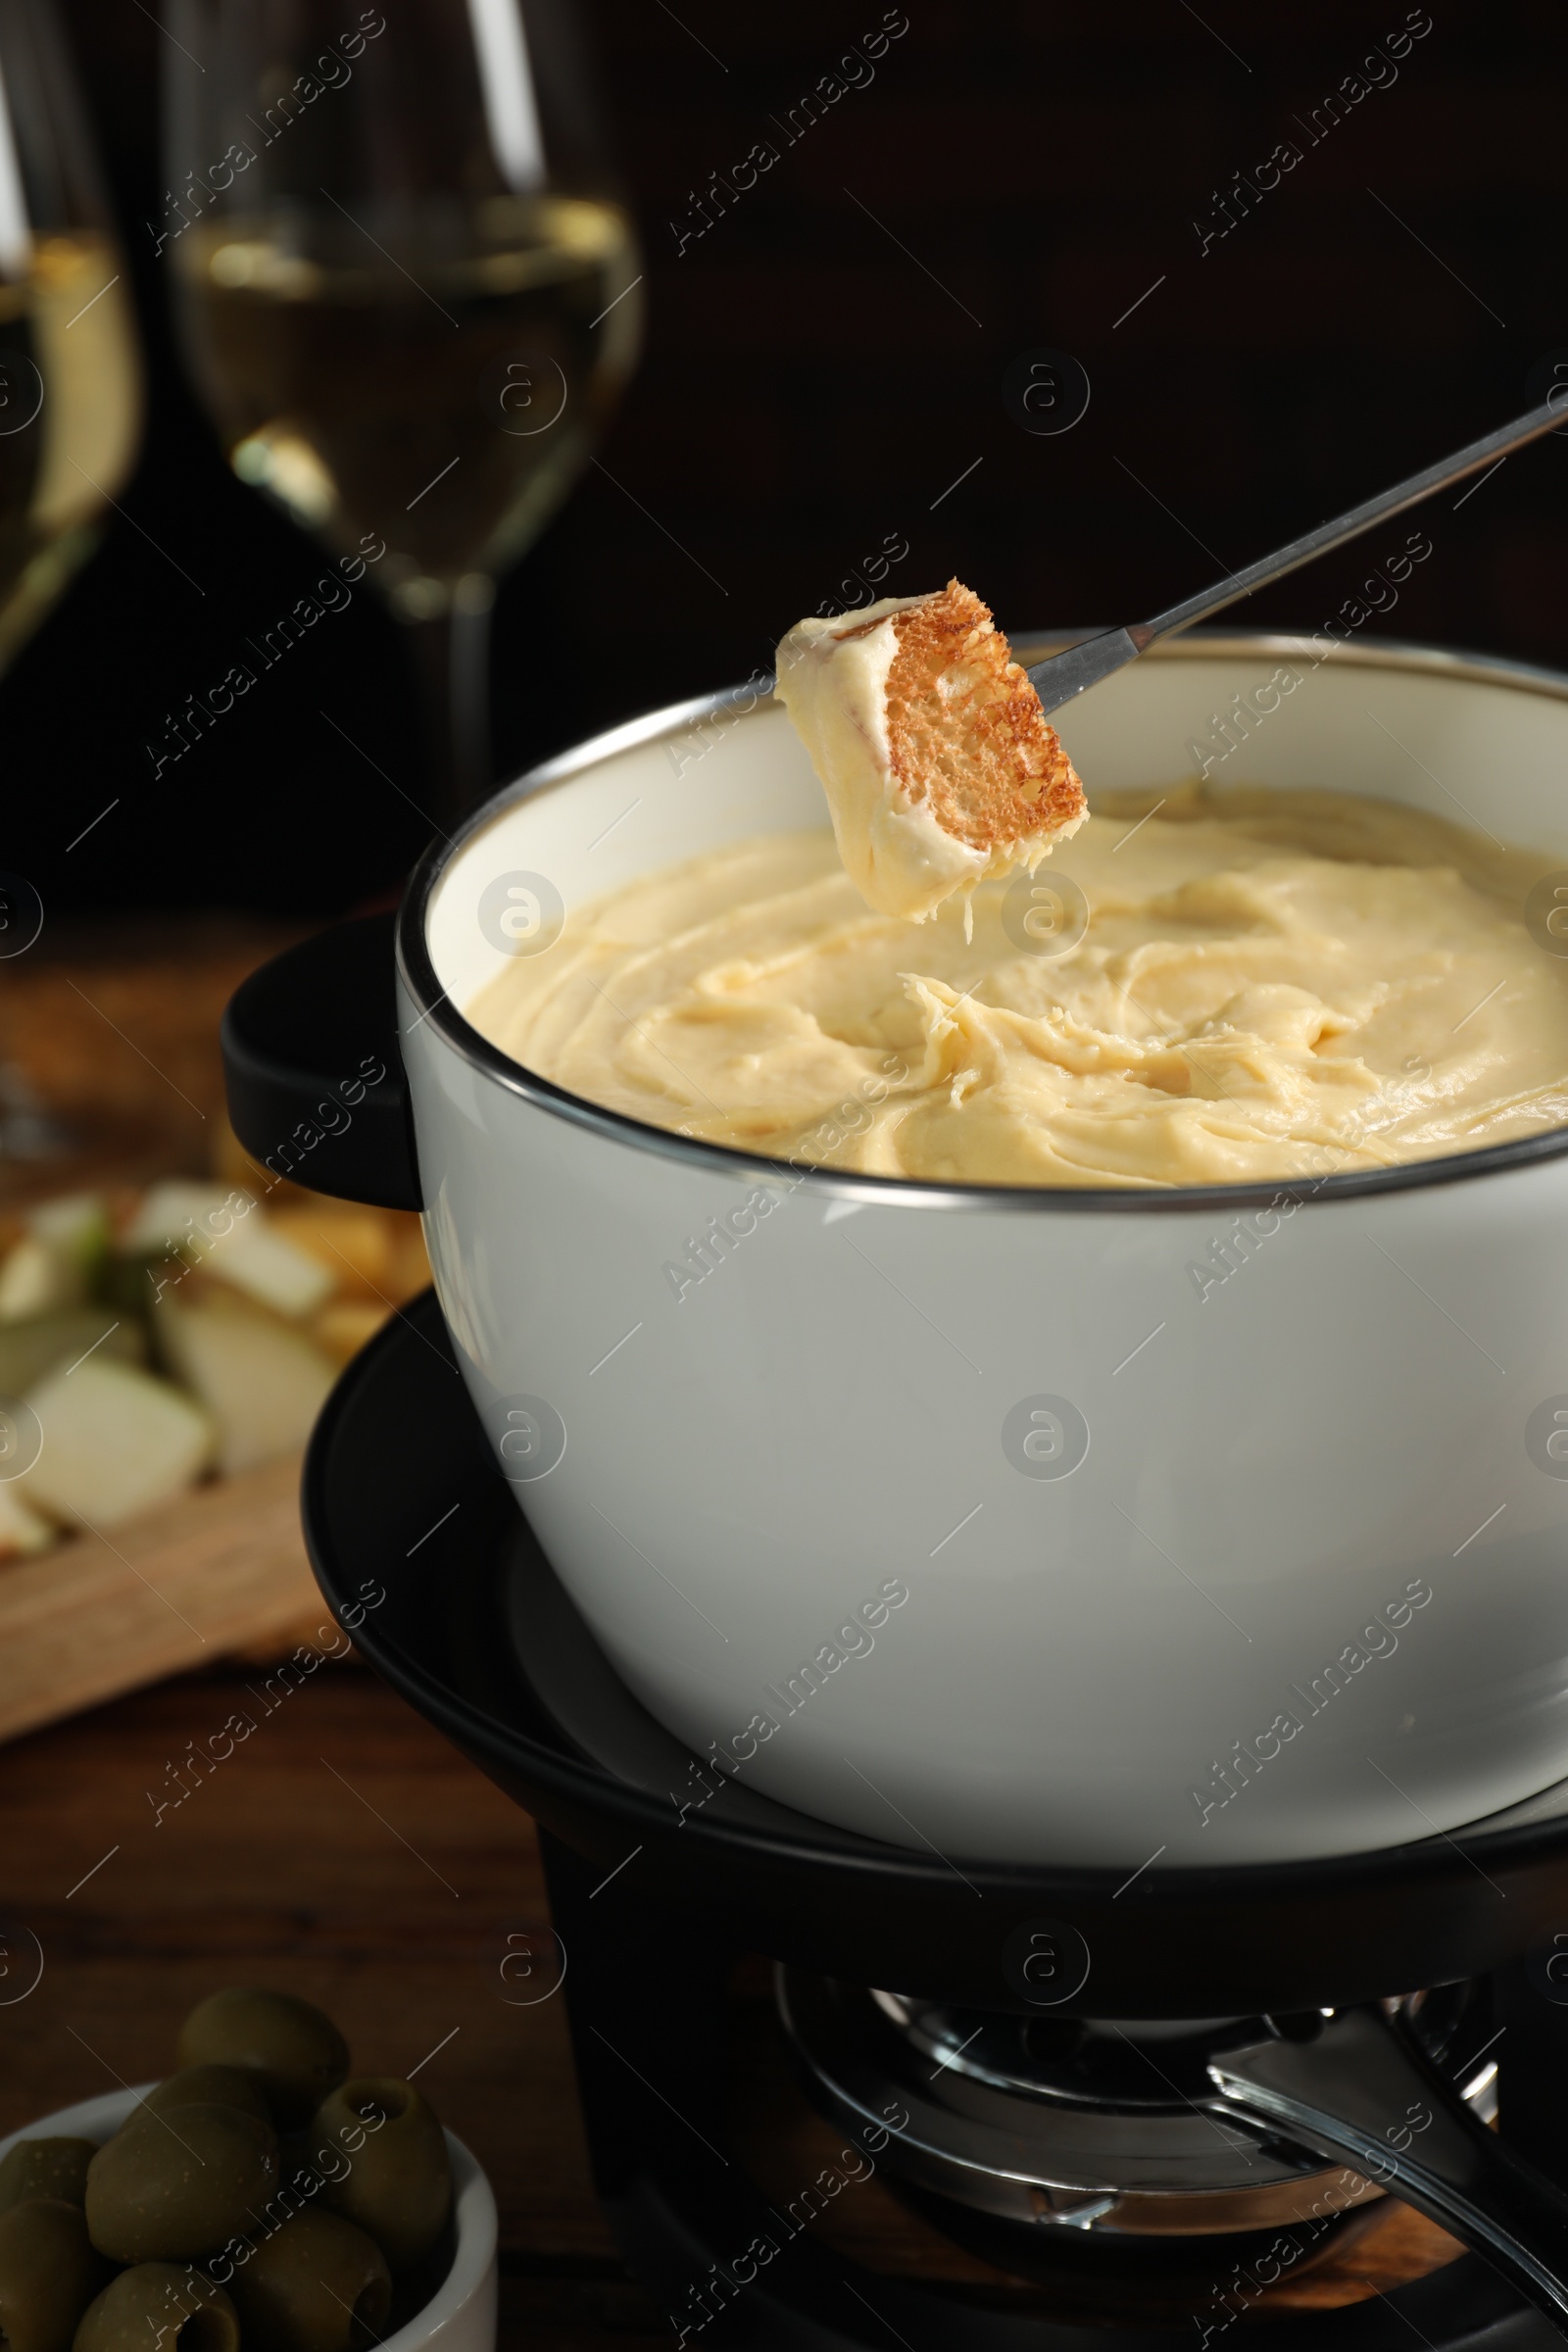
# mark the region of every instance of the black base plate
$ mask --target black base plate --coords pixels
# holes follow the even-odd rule
[[[1125,2017],[1216,2016],[1348,2003],[1487,1973],[1568,1928],[1568,1791],[1458,1833],[1377,1853],[1285,1865],[1145,1870],[1129,1886],[1121,1870],[1029,1868],[896,1848],[824,1824],[732,1783],[681,1821],[695,1758],[651,1717],[614,1674],[529,1533],[471,1408],[434,1295],[424,1294],[348,1367],[319,1418],[307,1462],[303,1503],[310,1553],[324,1593],[376,1668],[484,1770],[564,1841],[651,1897],[719,1925],[739,1943],[824,1973],[998,2009],[1025,2009],[1004,1971],[1004,1950],[1019,1929],[1069,1928],[1088,1943],[1089,1977],[1068,2010]]]

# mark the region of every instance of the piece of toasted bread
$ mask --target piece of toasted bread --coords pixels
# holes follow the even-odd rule
[[[1086,813],[1084,789],[1032,686],[984,602],[955,578],[944,589],[892,618],[899,646],[886,682],[887,726],[894,778],[911,803],[925,802],[944,831],[983,854],[1046,840]]]
[[[858,615],[802,620],[779,647],[776,685],[823,784],[844,864],[868,904],[879,911],[923,921],[953,895],[1022,864],[1032,868],[1088,814],[1082,786],[1034,691],[984,603],[955,579],[934,595],[881,601]]]

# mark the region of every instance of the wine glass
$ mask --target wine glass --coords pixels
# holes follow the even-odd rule
[[[50,0],[0,0],[0,668],[4,668],[97,544],[103,514],[129,474],[140,437],[143,378],[133,315],[73,73]]]
[[[168,231],[179,325],[189,364],[235,469],[354,568],[362,562],[411,634],[418,659],[442,816],[451,816],[489,788],[483,720],[487,618],[497,574],[531,543],[575,479],[634,365],[641,334],[641,261],[595,130],[570,0],[400,0],[386,11],[352,0],[172,0],[167,50]]]

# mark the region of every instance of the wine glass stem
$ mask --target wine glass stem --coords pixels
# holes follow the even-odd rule
[[[419,685],[432,800],[427,811],[440,825],[449,826],[482,802],[491,789],[488,691],[490,606],[455,601],[447,614],[406,623]]]

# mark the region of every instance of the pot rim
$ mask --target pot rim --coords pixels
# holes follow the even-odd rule
[[[1568,1150],[1568,1125],[1473,1152],[1327,1176],[1196,1186],[1077,1188],[949,1183],[874,1175],[777,1157],[673,1133],[595,1103],[515,1062],[469,1024],[441,989],[426,940],[428,911],[436,886],[458,854],[504,811],[546,791],[557,789],[608,759],[727,712],[748,716],[772,686],[770,674],[764,685],[750,681],[655,710],[597,734],[534,766],[469,813],[453,834],[432,841],[412,872],[396,921],[396,964],[416,1011],[411,1028],[427,1022],[477,1072],[537,1108],[611,1141],[714,1174],[869,1205],[1070,1213],[1212,1212],[1345,1199],[1457,1183],[1562,1156]],[[1500,657],[1397,639],[1337,644],[1333,659],[1352,665],[1501,685],[1568,702],[1568,673]],[[1315,652],[1317,640],[1298,630],[1196,629],[1150,647],[1143,660],[1182,661],[1233,654],[1301,656]],[[1020,633],[1011,642],[1025,660],[1037,660],[1093,632],[1058,630]]]

